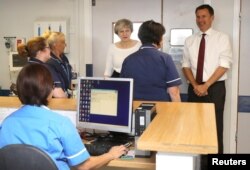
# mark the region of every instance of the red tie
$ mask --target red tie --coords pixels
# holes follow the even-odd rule
[[[205,46],[205,38],[204,38],[206,34],[202,34],[202,38],[200,44],[198,58],[197,67],[196,80],[198,84],[199,82],[199,84],[203,82],[203,70],[204,62]]]

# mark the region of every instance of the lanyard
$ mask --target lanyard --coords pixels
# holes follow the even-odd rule
[[[60,60],[53,57],[51,57],[52,59],[56,61],[56,62],[60,64],[60,65],[63,69],[64,72],[67,76],[68,81],[70,82],[70,78],[68,64],[60,61]]]

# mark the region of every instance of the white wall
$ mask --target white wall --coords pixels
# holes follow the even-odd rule
[[[10,83],[10,79],[15,80],[14,75],[10,77],[8,65],[8,55],[7,50],[4,45],[5,41],[3,37],[9,36],[22,37],[29,39],[34,35],[33,31],[34,27],[34,21],[41,17],[66,17],[70,19],[70,44],[68,44],[70,47],[70,52],[68,55],[70,61],[73,65],[78,63],[78,57],[76,39],[76,23],[78,18],[77,13],[77,0],[21,0],[0,0],[0,19],[1,23],[0,30],[0,72],[1,70],[0,86],[2,86],[2,89],[9,89]],[[76,65],[78,70],[79,65]]]
[[[225,107],[224,112],[224,152],[226,153],[230,153],[230,152],[234,153],[236,150],[236,146],[235,137],[236,133],[237,107],[237,100],[238,96],[237,91],[238,69],[238,59],[239,55],[234,52],[233,53],[233,63],[232,67],[229,71],[228,74],[228,78],[226,82],[226,88],[227,90]],[[237,38],[234,34],[234,15],[238,15],[234,13],[235,5],[236,0],[222,0],[220,1],[212,0],[210,4],[214,7],[215,13],[215,18],[213,26],[216,29],[226,33],[230,36],[233,51],[237,50],[238,47],[233,46],[235,41],[237,44]],[[232,83],[236,83],[236,86]]]
[[[243,102],[238,105],[245,107],[239,109],[245,112],[239,112],[238,117],[238,132],[237,139],[238,137],[237,146],[237,153],[250,153],[250,135],[249,131],[250,127],[250,109],[249,105],[250,101],[250,93],[249,86],[250,88],[249,71],[250,60],[249,57],[249,43],[250,15],[250,1],[248,0],[242,0],[242,4],[241,23],[241,33],[240,44],[241,42],[240,49],[240,55],[239,86],[239,96],[244,96],[245,100],[241,100],[239,101]]]
[[[242,8],[241,27],[241,37],[240,56],[241,54],[240,61],[239,82],[239,95],[248,96],[250,96],[250,92],[249,87],[250,87],[249,74],[249,67],[250,63],[249,54],[249,40],[250,36],[249,32],[250,28],[250,1],[248,0],[242,0]]]

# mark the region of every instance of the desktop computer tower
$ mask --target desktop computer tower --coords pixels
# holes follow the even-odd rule
[[[156,108],[155,103],[143,103],[137,108],[136,108],[134,116],[135,116],[135,157],[150,157],[151,155],[151,151],[147,151],[139,150],[137,148],[137,142],[140,136],[141,136],[148,126],[153,119],[156,114]]]

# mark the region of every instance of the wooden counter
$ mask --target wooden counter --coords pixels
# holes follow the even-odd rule
[[[131,160],[128,160],[116,159],[110,162],[107,166],[112,167],[123,168],[127,167],[125,168],[138,169],[146,169],[155,170],[155,156],[154,154],[150,157],[152,158],[135,158]]]
[[[54,98],[49,101],[49,106],[47,106],[51,109],[56,110],[75,111],[76,111],[77,107],[77,104],[76,99],[72,99],[58,98]],[[18,97],[0,97],[0,107],[19,108],[21,106],[21,102],[19,101]]]
[[[173,153],[203,154],[218,153],[217,136],[215,117],[214,104],[208,103],[200,103],[160,102],[156,102],[156,107],[157,115],[147,128],[138,141],[138,148],[142,150],[147,150],[164,152]],[[134,107],[140,106],[141,101],[134,102]]]

